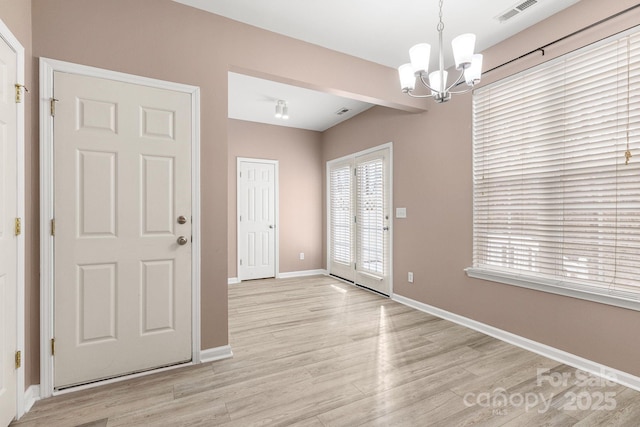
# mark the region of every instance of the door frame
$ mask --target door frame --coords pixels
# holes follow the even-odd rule
[[[272,160],[255,158],[237,157],[236,168],[236,271],[236,275],[239,283],[243,280],[240,273],[240,224],[239,220],[240,204],[240,181],[239,177],[240,165],[243,162],[250,162],[268,164],[273,164],[275,169],[274,174],[274,181],[275,185],[274,194],[274,221],[275,225],[274,240],[274,246],[275,278],[279,278],[280,274],[279,269],[279,160]]]
[[[326,220],[326,264],[328,274],[331,274],[330,265],[331,267],[331,228],[330,219],[331,215],[330,194],[330,178],[331,166],[336,163],[354,159],[361,156],[385,149],[389,149],[389,163],[388,167],[389,181],[389,247],[389,298],[393,299],[394,294],[393,277],[394,266],[393,259],[394,233],[394,209],[393,188],[394,184],[393,163],[393,142],[383,144],[360,151],[342,156],[338,158],[326,161],[325,170],[325,185],[326,191],[325,198],[326,212],[325,210]],[[353,284],[357,286],[357,276],[354,276],[354,280]]]
[[[22,219],[23,231],[16,239],[17,250],[16,299],[16,351],[20,351],[22,355],[22,365],[17,371],[16,398],[16,420],[25,414],[25,367],[27,359],[25,352],[25,267],[25,182],[25,99],[26,95],[23,91],[23,101],[17,104],[16,137],[16,179],[17,189],[16,211],[17,217]],[[25,56],[24,47],[0,18],[0,36],[16,54],[16,78],[18,83],[25,84]],[[33,401],[26,403],[32,405]]]
[[[200,174],[200,87],[144,77],[41,57],[40,62],[40,234],[41,279],[40,284],[40,397],[42,398],[156,372],[163,368],[98,382],[54,392],[53,359],[51,352],[51,340],[54,334],[54,297],[53,293],[54,279],[54,247],[51,232],[51,221],[54,212],[53,119],[50,112],[50,101],[53,97],[53,78],[56,71],[123,82],[186,93],[191,94],[192,118],[191,183],[192,195],[192,312],[192,365],[201,361],[201,338],[200,311],[201,277]]]

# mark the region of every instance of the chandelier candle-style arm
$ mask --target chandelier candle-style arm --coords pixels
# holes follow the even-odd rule
[[[444,70],[443,47],[443,36],[444,24],[442,20],[442,10],[443,0],[440,0],[439,6],[440,10],[439,16],[440,20],[437,27],[439,39],[439,69],[428,74],[431,46],[426,43],[421,43],[414,46],[409,50],[410,63],[401,65],[398,69],[402,91],[412,97],[421,98],[432,97],[436,102],[440,103],[448,101],[452,94],[460,94],[470,91],[480,81],[482,72],[482,54],[474,54],[476,36],[470,33],[462,34],[451,41],[456,68],[461,71],[459,76],[451,85],[447,85],[448,72]],[[414,93],[417,77],[421,83],[431,92],[426,95],[415,95]],[[469,87],[463,90],[451,90],[464,80]]]

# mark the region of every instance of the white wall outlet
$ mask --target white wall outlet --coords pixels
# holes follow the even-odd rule
[[[408,282],[413,284],[414,280],[413,272],[408,272]]]
[[[304,254],[302,251],[299,255],[299,259],[302,260],[304,260],[305,255]]]

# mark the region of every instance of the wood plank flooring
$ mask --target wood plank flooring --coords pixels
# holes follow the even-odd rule
[[[275,426],[455,426],[472,425],[495,426],[596,426],[640,426],[640,393],[616,384],[609,384],[569,367],[328,277],[252,281],[230,286],[229,293],[230,342],[235,356],[231,359],[188,367],[38,401],[16,426]]]

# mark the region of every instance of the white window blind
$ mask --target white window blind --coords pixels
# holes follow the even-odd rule
[[[616,304],[620,301],[636,301],[640,299],[640,35],[637,30],[582,49],[476,91],[473,98],[473,150],[474,212],[473,267],[467,270],[472,277],[516,279],[504,282],[518,284],[541,284],[543,290]]]
[[[357,262],[358,270],[382,276],[385,272],[384,264],[385,256],[385,203],[384,158],[376,158],[371,160],[361,162],[357,164],[357,198],[358,202],[357,225],[358,258]]]
[[[351,168],[348,164],[330,170],[330,214],[331,250],[330,255],[332,261],[348,265],[352,263],[351,244],[352,246],[351,227],[353,216],[351,210],[352,203],[351,192]]]

